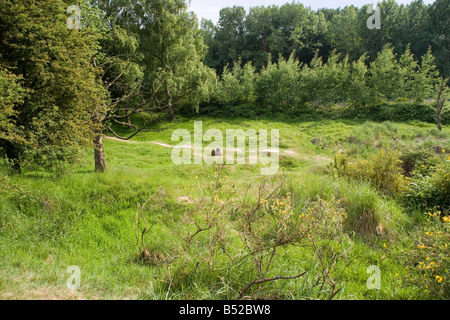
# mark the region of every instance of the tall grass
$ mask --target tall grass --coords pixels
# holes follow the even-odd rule
[[[193,122],[184,122],[170,129],[145,133],[134,143],[104,140],[109,172],[103,175],[93,174],[90,150],[83,165],[72,167],[70,173],[59,175],[25,167],[23,175],[12,175],[0,165],[0,298],[46,298],[50,297],[107,299],[111,298],[152,299],[232,299],[254,274],[248,272],[252,261],[246,260],[230,269],[221,257],[217,256],[218,268],[211,270],[198,263],[205,249],[201,242],[190,251],[191,260],[169,259],[154,265],[140,263],[134,231],[137,203],[142,204],[161,186],[166,192],[161,206],[153,205],[149,212],[154,227],[147,239],[150,248],[170,258],[181,254],[177,238],[171,229],[171,218],[179,222],[191,206],[178,200],[182,196],[194,199],[199,195],[195,192],[189,193],[198,182],[195,177],[206,177],[212,170],[207,165],[174,167],[170,158],[170,150],[147,142],[154,141],[169,143],[172,130],[176,128],[193,129]],[[414,217],[394,199],[383,195],[368,183],[349,181],[325,175],[327,160],[331,161],[336,150],[356,148],[357,154],[373,153],[374,140],[382,141],[382,147],[387,149],[402,145],[414,148],[416,142],[424,138],[422,148],[427,149],[438,146],[450,149],[447,129],[439,135],[429,125],[383,124],[331,121],[322,124],[247,120],[223,120],[204,119],[204,128],[280,128],[283,151],[294,151],[290,156],[295,165],[285,169],[297,211],[303,212],[320,198],[328,202],[331,208],[342,208],[347,214],[345,226],[352,248],[348,261],[350,265],[339,279],[343,289],[335,298],[339,299],[410,298],[424,298],[423,293],[411,286],[390,286],[388,279],[396,279],[395,274],[406,277],[404,264],[395,257],[395,251],[408,250],[411,217],[416,225],[422,223],[419,210]],[[293,281],[268,283],[262,287],[257,296],[287,299],[301,299],[319,294],[314,286],[320,266],[311,258],[313,253],[309,247],[281,251],[280,258],[273,267],[274,274],[292,274],[300,268],[309,271],[305,277]],[[261,180],[257,168],[246,166],[226,166],[226,174],[237,187]],[[383,270],[384,288],[379,293],[366,288],[367,267],[377,263]],[[78,265],[81,270],[81,288],[72,296],[66,289],[67,269],[69,265]],[[322,146],[310,142],[316,137],[321,137]],[[370,131],[363,140],[358,138],[365,130]],[[344,244],[334,243],[336,250]],[[387,132],[390,138],[383,136]]]

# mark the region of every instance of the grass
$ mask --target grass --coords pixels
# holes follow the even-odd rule
[[[190,191],[199,183],[195,177],[204,182],[211,173],[211,165],[190,165],[174,166],[171,159],[171,149],[152,142],[174,145],[170,135],[176,129],[193,130],[193,119],[184,119],[174,127],[163,129],[171,124],[162,123],[158,132],[144,132],[129,143],[108,139],[104,139],[108,172],[104,174],[94,174],[91,152],[87,153],[81,165],[73,166],[69,172],[60,176],[30,167],[25,169],[23,175],[12,175],[2,166],[0,176],[0,299],[233,299],[238,291],[252,276],[244,272],[252,264],[229,268],[223,257],[217,256],[217,269],[208,270],[199,260],[205,249],[201,242],[190,250],[190,260],[177,259],[153,265],[142,263],[138,258],[134,227],[137,204],[142,204],[161,187],[165,193],[162,203],[151,208],[150,218],[154,226],[147,240],[151,249],[167,256],[176,255],[178,239],[170,230],[170,219],[180,219],[190,205],[179,201],[179,197],[197,198],[198,194]],[[280,129],[280,164],[297,196],[296,201],[299,208],[318,197],[334,203],[342,202],[349,215],[359,216],[363,212],[373,212],[375,225],[382,221],[390,233],[390,237],[363,237],[355,234],[359,226],[348,224],[348,243],[335,243],[335,249],[351,246],[351,254],[348,259],[349,267],[344,270],[338,281],[341,290],[335,299],[427,299],[424,289],[404,281],[411,276],[403,261],[397,258],[399,253],[414,247],[411,234],[421,229],[423,211],[409,212],[394,199],[388,199],[369,185],[336,180],[326,174],[335,154],[346,153],[359,158],[373,154],[382,148],[396,150],[427,150],[431,152],[436,148],[450,149],[450,130],[446,128],[440,134],[432,125],[424,123],[383,123],[330,120],[318,122],[280,122],[273,120],[226,119],[220,120],[203,117],[203,130],[214,128],[224,132],[228,129]],[[320,268],[309,247],[297,248],[293,247],[282,252],[272,270],[273,274],[292,274],[302,270],[309,271],[307,276],[291,281],[276,281],[265,284],[254,293],[256,297],[288,299],[304,299],[318,295],[317,288],[313,286]],[[235,165],[224,168],[230,182],[239,186],[262,180],[258,166]],[[366,283],[370,275],[366,271],[370,265],[378,265],[382,271],[382,290],[368,290]],[[78,291],[67,290],[68,266],[79,265],[81,272],[81,287]],[[344,261],[339,261],[338,268],[344,267]]]

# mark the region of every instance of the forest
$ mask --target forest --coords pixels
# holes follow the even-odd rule
[[[280,5],[250,7],[231,6],[221,9],[218,23],[197,17],[186,0],[0,0],[0,300],[34,299],[91,300],[115,299],[158,300],[449,300],[450,126],[450,0],[436,0],[430,5],[418,0],[401,5],[394,0],[384,0],[372,5],[313,9],[296,0]],[[268,165],[264,155],[275,161],[279,171],[272,175],[261,174]],[[174,163],[174,155],[179,151],[201,162]],[[220,141],[224,132],[244,135],[231,138],[231,146]],[[176,139],[193,135],[194,147]],[[237,164],[223,162],[224,157],[238,158]],[[193,129],[199,123],[203,124],[200,133]]]

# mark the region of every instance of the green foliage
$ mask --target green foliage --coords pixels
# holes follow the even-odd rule
[[[309,67],[305,66],[300,74],[300,85],[299,89],[302,97],[302,101],[311,103],[317,106],[322,105],[326,105],[348,101],[350,98],[351,91],[355,90],[357,85],[358,76],[353,83],[351,72],[355,69],[349,64],[347,56],[341,62],[339,55],[333,52],[325,65],[321,58],[316,55],[311,62]]]
[[[204,112],[209,114],[232,115],[300,116],[317,117],[322,115],[335,118],[355,118],[385,121],[405,121],[415,119],[435,123],[435,106],[422,101],[433,97],[435,85],[439,79],[432,54],[429,49],[419,62],[415,60],[408,47],[402,56],[397,60],[391,47],[386,46],[379,54],[375,61],[366,66],[367,55],[363,55],[356,61],[350,62],[348,56],[342,57],[334,50],[325,64],[317,52],[309,64],[301,65],[293,53],[287,61],[281,55],[277,63],[270,62],[257,74],[249,63],[242,68],[237,62],[231,72],[226,67],[209,106],[205,106]],[[442,114],[443,123],[449,122],[450,114],[445,107]],[[239,102],[245,105],[255,103],[252,110],[245,107],[238,108]]]
[[[81,31],[67,29],[66,3],[60,0],[48,0],[30,3],[25,1],[9,1],[0,7],[0,32],[2,36],[0,47],[0,65],[16,75],[22,77],[20,84],[27,94],[26,99],[14,101],[14,134],[21,138],[6,141],[10,152],[17,158],[16,161],[27,159],[43,166],[54,166],[59,162],[70,161],[77,158],[81,147],[92,145],[93,127],[90,118],[94,109],[101,104],[103,93],[97,81],[97,70],[90,65],[92,54],[91,48],[98,36],[88,27]]]
[[[450,4],[445,0],[435,0],[429,8],[429,19],[432,32],[428,41],[430,41],[433,46],[436,56],[440,71],[444,77],[450,76],[450,67],[448,62],[450,57],[450,39],[448,35],[450,28],[450,23],[447,18],[450,14]]]
[[[209,38],[208,44],[210,48],[207,60],[209,66],[215,68],[219,73],[223,71],[224,67],[241,59],[245,63],[251,61],[258,71],[271,62],[271,57],[289,59],[293,51],[296,51],[294,58],[306,62],[312,58],[316,49],[320,48],[325,40],[325,34],[328,24],[323,14],[314,12],[300,3],[287,3],[281,6],[274,5],[266,7],[262,6],[252,7],[247,15],[243,7],[238,6],[223,8],[220,12],[220,17],[214,33]],[[205,31],[211,30],[211,25],[205,25]]]
[[[398,154],[394,152],[385,151],[381,148],[378,153],[370,156],[366,159],[362,160],[352,160],[345,156],[341,155],[336,156],[333,167],[336,170],[339,177],[347,177],[359,181],[368,181],[377,189],[390,195],[394,195],[399,193],[404,188],[405,182],[403,175],[403,170],[401,166],[401,161]]]
[[[397,61],[394,54],[393,49],[386,45],[381,52],[377,55],[377,59],[370,64],[370,85],[373,89],[372,92],[373,100],[379,102],[386,99],[394,99],[399,97],[401,85],[400,87],[401,79],[400,66]]]
[[[449,52],[447,19],[450,8],[446,0],[437,0],[430,6],[421,1],[414,1],[408,4],[399,4],[393,0],[382,0],[377,6],[380,10],[382,26],[380,30],[371,30],[367,28],[367,20],[370,16],[367,4],[361,7],[347,6],[342,9],[321,9],[314,11],[300,3],[287,3],[281,6],[254,6],[246,13],[243,7],[229,7],[221,10],[219,22],[215,27],[211,22],[202,27],[208,36],[209,49],[206,61],[208,66],[215,68],[219,74],[226,65],[242,59],[244,63],[251,61],[257,70],[261,70],[271,60],[270,56],[277,58],[281,55],[285,60],[295,51],[295,58],[304,63],[308,63],[318,49],[325,62],[335,48],[342,56],[348,55],[351,63],[367,52],[368,61],[373,62],[386,44],[392,44],[395,56],[400,56],[409,48],[414,56],[419,57],[424,56],[431,45],[435,54],[439,71],[445,77],[449,76],[448,60]]]
[[[9,72],[6,69],[0,68],[0,139],[3,140],[15,141],[16,139],[20,139],[20,136],[15,133],[15,117],[17,114],[17,110],[13,109],[15,104],[23,103],[25,96],[25,92],[20,83],[21,77]]]
[[[213,71],[202,63],[206,53],[206,47],[198,30],[196,17],[187,11],[187,3],[183,0],[175,0],[165,1],[159,0],[157,1],[144,1],[143,6],[143,12],[138,12],[143,20],[142,26],[138,27],[139,40],[143,56],[142,64],[144,68],[144,82],[147,88],[144,96],[155,110],[167,110],[173,119],[175,109],[181,107],[188,107],[197,112],[200,101],[206,99],[210,94],[216,79]],[[154,97],[154,88],[162,87]]]
[[[419,206],[425,210],[429,210],[437,207],[441,208],[441,211],[448,214],[450,211],[450,157],[442,149],[442,154],[431,156],[421,161],[417,161],[415,168],[412,172],[412,176],[408,180],[408,185],[403,194],[406,203],[410,206]]]
[[[255,89],[257,97],[257,103],[268,115],[280,113],[294,109],[298,107],[299,66],[299,62],[292,56],[287,60],[281,57],[277,63],[273,63],[269,62],[268,66],[261,71],[260,75],[256,80],[255,85]]]
[[[450,288],[448,276],[448,270],[450,267],[449,251],[448,246],[450,239],[450,220],[448,216],[443,216],[441,211],[432,210],[426,213],[427,221],[414,236],[414,247],[409,250],[402,253],[402,258],[405,259],[408,270],[408,274],[407,283],[411,284],[420,288],[428,299],[440,299],[450,296]]]
[[[332,17],[328,29],[327,36],[335,48],[340,52],[348,54],[351,60],[359,58],[363,53],[362,50],[362,39],[356,27],[358,16],[358,9],[353,6],[348,6]]]
[[[249,62],[242,67],[238,61],[234,65],[231,71],[226,66],[223,73],[221,81],[218,84],[211,101],[223,105],[230,105],[237,106],[241,104],[250,104],[255,102],[255,90],[254,83],[257,76],[253,67]]]

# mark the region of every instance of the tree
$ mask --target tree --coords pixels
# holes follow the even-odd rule
[[[290,55],[295,51],[295,57],[301,62],[309,62],[312,58],[316,50],[324,48],[328,43],[325,36],[328,24],[322,12],[316,13],[309,8],[305,8],[303,4],[294,2],[285,4],[281,6],[257,7],[251,8],[249,13],[245,19],[246,30],[245,37],[245,47],[242,56],[244,62],[252,61],[256,68],[260,70],[263,66],[267,66],[269,55],[277,59],[280,55],[285,59],[289,59]]]
[[[441,81],[441,82],[438,87],[437,105],[437,109],[436,116],[437,127],[439,131],[442,131],[441,117],[441,113],[443,109],[446,99],[446,94],[448,93],[448,89],[447,84],[449,79],[448,78],[446,79]]]
[[[430,47],[426,53],[422,56],[420,61],[418,70],[414,74],[414,86],[410,91],[413,99],[414,98],[419,101],[421,101],[426,98],[432,97],[434,88],[439,81],[440,76],[435,59],[433,55]]]
[[[135,130],[135,133],[129,137],[124,139],[129,139],[146,128],[149,124],[146,124],[140,128],[131,121],[132,116],[146,111],[147,103],[142,98],[140,92],[142,85],[143,73],[140,65],[138,52],[139,44],[137,37],[130,31],[114,24],[107,34],[103,38],[100,43],[101,49],[93,58],[94,65],[101,67],[103,71],[101,75],[101,82],[103,86],[108,93],[108,96],[100,110],[96,111],[93,118],[98,127],[94,140],[95,149],[94,152],[95,168],[96,172],[102,172],[106,171],[106,163],[103,144],[103,129],[109,130],[116,136],[121,138],[112,128],[112,124],[124,125]]]
[[[296,57],[300,62],[305,63],[312,59],[315,53],[318,49],[324,57],[328,57],[329,52],[323,52],[322,49],[328,47],[328,43],[326,35],[328,24],[323,13],[322,12],[316,13],[309,8],[304,8],[302,4],[292,4],[293,8],[291,8],[289,4],[285,4],[280,8],[281,12],[285,11],[297,13],[293,16],[294,21],[293,28],[289,38],[293,41],[293,46],[290,52],[295,51],[296,53]]]
[[[4,152],[11,165],[16,171],[21,172],[20,163],[18,160],[19,156],[13,144],[26,143],[16,131],[16,120],[17,110],[14,109],[15,105],[23,103],[25,95],[25,91],[20,84],[21,77],[15,75],[4,69],[0,68],[0,138],[1,144],[4,149]]]
[[[255,88],[254,86],[257,75],[254,68],[251,63],[247,63],[243,66],[241,66],[241,61],[236,62],[230,71],[227,65],[222,73],[221,80],[213,94],[213,101],[222,106],[228,106],[232,105],[237,106],[244,104],[250,104],[255,102]]]
[[[363,51],[362,44],[363,40],[356,27],[358,19],[358,12],[357,8],[353,6],[349,6],[344,8],[338,15],[334,15],[329,26],[327,34],[332,45],[339,53],[348,54],[350,59],[353,60],[358,59],[362,55]]]
[[[202,18],[200,26],[200,33],[203,38],[206,45],[208,49],[204,60],[204,64],[212,68],[217,69],[218,67],[218,59],[217,54],[218,50],[217,45],[218,44],[215,40],[216,35],[217,31],[217,28],[212,21],[208,19]]]
[[[255,7],[251,8],[245,20],[246,28],[246,37],[245,48],[243,51],[243,62],[251,61],[258,71],[259,70],[268,64],[271,51],[274,43],[278,42],[273,34],[276,27],[276,22],[277,6],[271,6],[267,7]],[[281,51],[277,51],[275,54],[279,53]]]
[[[450,76],[450,3],[448,0],[437,0],[430,6],[430,17],[432,26],[433,34],[431,38],[432,43],[431,44],[437,60],[438,65],[442,75],[446,77]]]
[[[416,0],[406,5],[405,12],[401,18],[403,22],[397,30],[396,37],[402,40],[400,45],[400,41],[396,44],[398,52],[405,49],[409,45],[412,53],[417,57],[420,57],[427,53],[427,51],[432,43],[430,40],[433,37],[434,29],[431,22],[430,15],[430,8],[422,2],[424,0]],[[434,49],[438,49],[433,47],[432,47]]]
[[[390,45],[386,45],[378,54],[376,59],[370,65],[370,85],[373,90],[372,91],[374,101],[377,101],[385,99],[392,99],[398,97],[398,94],[401,90],[401,86],[399,89],[399,84],[401,84],[401,79],[400,66],[396,59],[393,49]]]
[[[67,29],[67,2],[60,0],[43,0],[38,2],[27,0],[5,0],[0,7],[0,65],[11,73],[22,78],[20,84],[26,94],[20,99],[15,99],[10,110],[8,132],[2,134],[1,146],[12,157],[15,167],[19,170],[22,161],[29,160],[39,165],[50,167],[77,159],[82,148],[92,145],[95,126],[91,119],[92,114],[96,107],[102,104],[103,91],[97,80],[98,70],[90,64],[92,53],[92,44],[97,36],[88,27],[85,31]]]
[[[267,114],[274,114],[295,108],[298,104],[299,70],[299,61],[294,58],[294,54],[292,54],[287,61],[280,55],[278,63],[273,63],[269,60],[268,66],[262,69],[260,75],[255,82],[255,91],[257,95],[257,103],[267,109]]]
[[[197,20],[187,9],[185,2],[181,0],[167,1],[130,1],[126,2],[103,0],[96,0],[92,2],[100,9],[103,20],[107,21],[107,31],[99,43],[100,50],[94,55],[93,64],[102,68],[101,82],[109,94],[105,103],[94,116],[95,122],[99,124],[95,139],[95,160],[97,172],[107,171],[102,139],[103,131],[107,130],[119,139],[128,140],[145,130],[167,113],[175,120],[175,109],[180,106],[188,106],[195,109],[204,95],[206,96],[211,85],[208,81],[215,80],[215,76],[210,69],[205,67],[202,62],[207,51],[197,27]],[[117,133],[117,126],[126,126],[128,133],[126,137]]]
[[[207,49],[199,32],[197,19],[194,14],[187,11],[187,6],[184,0],[151,0],[142,2],[144,13],[141,20],[142,24],[139,33],[143,57],[144,77],[144,85],[147,89],[143,93],[144,98],[151,103],[154,110],[167,112],[171,120],[175,120],[175,110],[180,107],[190,107],[196,111],[202,98],[208,96],[216,77],[213,71],[203,64]],[[161,90],[154,90],[162,84]]]
[[[221,72],[226,64],[231,65],[241,57],[245,46],[245,21],[246,13],[244,8],[240,6],[222,8],[220,11],[220,16],[215,37],[217,44],[216,51],[217,49],[218,67],[217,71]]]
[[[94,52],[91,60],[94,66],[102,70],[99,77],[107,95],[103,104],[96,109],[93,115],[93,120],[97,125],[94,140],[94,156],[96,172],[105,172],[107,168],[103,143],[103,133],[105,129],[121,140],[128,140],[150,126],[153,119],[149,120],[147,114],[152,110],[142,94],[144,73],[142,63],[142,54],[140,50],[139,36],[138,32],[141,21],[133,11],[142,12],[139,2],[129,1],[125,7],[122,2],[100,0],[90,2],[91,6],[85,8],[86,14],[101,23],[94,23],[93,28],[103,36],[93,45],[99,49]],[[127,137],[123,137],[116,133],[115,125],[124,126],[133,131]],[[138,121],[131,121],[139,115]],[[140,123],[144,117],[144,124]]]

